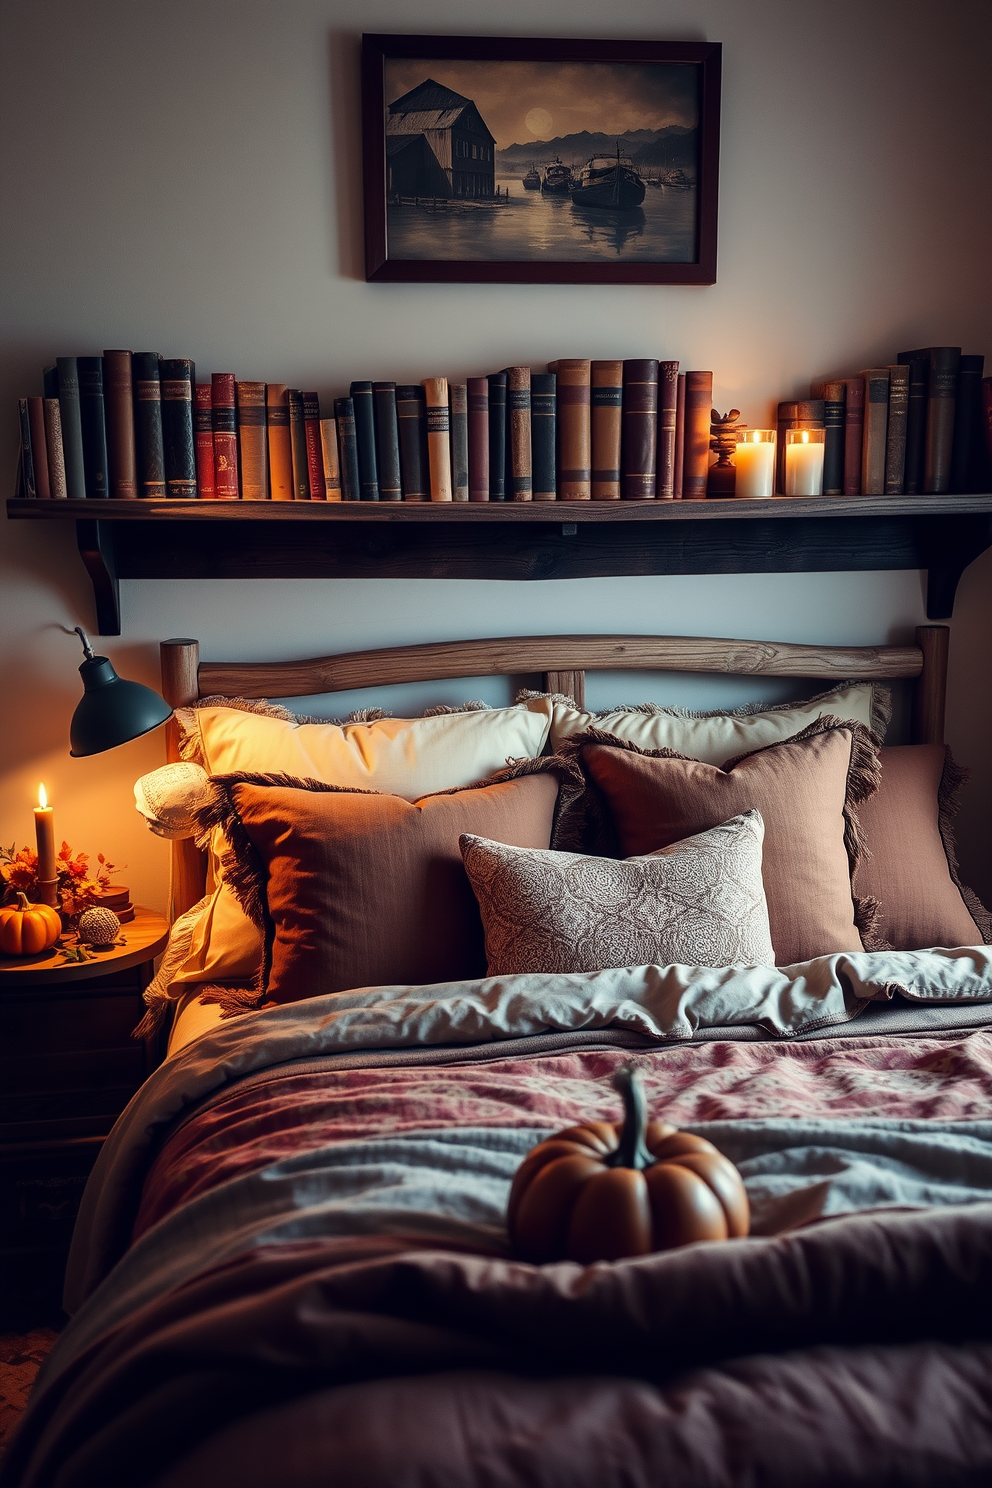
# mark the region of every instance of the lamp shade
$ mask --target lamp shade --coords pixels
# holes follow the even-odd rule
[[[79,668],[85,692],[74,712],[70,727],[70,756],[79,757],[97,754],[145,734],[168,720],[173,711],[159,694],[144,685],[122,679],[118,676],[108,658],[90,653]]]

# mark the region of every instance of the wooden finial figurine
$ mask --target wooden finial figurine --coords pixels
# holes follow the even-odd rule
[[[717,464],[710,468],[707,484],[707,495],[711,497],[733,497],[735,493],[735,469],[732,461],[740,431],[748,426],[740,422],[740,410],[732,409],[726,414],[721,416],[715,408],[711,410],[711,430],[710,447],[718,456]]]

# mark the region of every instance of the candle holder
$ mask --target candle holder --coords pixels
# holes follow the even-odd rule
[[[740,429],[747,427],[739,424],[740,410],[732,409],[726,414],[721,416],[715,408],[711,410],[711,430],[710,447],[718,456],[717,463],[709,469],[707,483],[707,496],[721,498],[733,497],[735,493],[735,468],[732,460],[740,435]]]
[[[739,432],[735,452],[736,483],[734,493],[737,498],[750,499],[770,499],[774,493],[777,435],[775,429],[756,429]]]
[[[825,443],[825,429],[792,429],[786,431],[785,466],[785,496],[822,496]]]
[[[59,909],[58,896],[58,882],[57,877],[49,880],[38,880],[37,888],[38,894],[38,901],[55,909]]]

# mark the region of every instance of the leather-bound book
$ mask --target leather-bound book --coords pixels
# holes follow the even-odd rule
[[[484,502],[489,500],[489,381],[485,376],[467,379],[468,419],[469,500],[473,502]]]
[[[33,476],[36,496],[40,499],[51,499],[51,490],[49,477],[47,443],[44,414],[44,399],[40,397],[30,397],[26,400],[30,437],[30,448],[33,466]]]
[[[350,392],[353,402],[359,466],[361,499],[368,501],[379,501],[378,469],[375,444],[373,386],[370,381],[357,381],[351,383]]]
[[[531,372],[529,367],[507,367],[507,454],[506,485],[508,498],[517,502],[531,502],[533,494],[531,427]]]
[[[358,463],[353,401],[350,397],[335,399],[335,418],[337,429],[342,501],[358,501],[360,497],[360,479]]]
[[[489,395],[489,500],[502,502],[506,497],[506,429],[507,373],[501,372],[488,375]]]
[[[308,491],[310,500],[325,500],[325,491],[320,436],[320,407],[318,394],[314,391],[304,391],[301,395],[303,404],[304,432],[307,463]]]
[[[914,356],[905,363],[909,369],[909,389],[907,419],[904,494],[919,494],[923,488],[927,408],[927,392],[929,376],[929,358],[924,356]]]
[[[590,425],[591,499],[596,500],[620,500],[621,491],[622,406],[623,402],[623,362],[619,360],[593,360],[590,364]]]
[[[268,384],[266,388],[266,417],[270,498],[274,501],[293,501],[293,482],[291,446],[289,424],[289,399],[287,386],[282,384]]]
[[[197,383],[194,387],[194,435],[199,499],[216,499],[214,468],[213,419],[212,387],[210,383]]]
[[[79,401],[77,357],[59,357],[57,361],[58,393],[63,439],[63,453],[66,477],[67,494],[70,499],[81,499],[86,497],[85,475]]]
[[[911,362],[915,359],[926,359],[928,372],[927,408],[922,492],[941,494],[950,492],[953,449],[954,415],[957,377],[961,353],[960,347],[931,347],[899,353],[897,360],[901,363]]]
[[[260,381],[237,381],[236,386],[236,397],[238,436],[238,449],[242,500],[267,500],[269,493],[268,472],[266,385]]]
[[[37,495],[28,400],[24,398],[18,400],[20,451],[19,469],[20,473],[20,488],[18,494],[24,499],[34,499]]]
[[[103,371],[107,444],[109,469],[109,495],[117,499],[135,499],[138,493],[137,483],[132,365],[132,353],[128,350],[105,350],[103,354]]]
[[[531,381],[532,477],[533,483],[533,501],[538,502],[550,502],[556,500],[556,375],[552,373],[532,374]]]
[[[235,375],[231,373],[213,373],[211,379],[213,414],[214,470],[215,500],[237,500],[240,494],[236,407]]]
[[[889,379],[888,367],[862,370],[861,375],[865,384],[865,398],[862,455],[861,490],[864,496],[884,495],[888,413]]]
[[[656,494],[659,499],[674,499],[674,467],[679,361],[659,361],[658,396],[658,425],[657,480]]]
[[[452,501],[467,502],[469,498],[467,397],[467,384],[449,383],[449,407],[450,445],[452,472]]]
[[[134,353],[132,360],[132,375],[135,403],[137,483],[139,499],[163,500],[166,496],[160,370],[161,359],[157,352]]]
[[[592,496],[591,362],[587,359],[560,359],[549,367],[557,377],[558,452],[557,490],[558,499],[563,501],[590,500]]]
[[[93,356],[77,357],[80,417],[83,447],[84,472],[87,498],[107,499],[109,487],[102,358]]]
[[[687,371],[685,401],[685,441],[683,465],[683,499],[706,499],[710,453],[712,400],[712,371]]]
[[[292,474],[293,499],[308,501],[310,497],[310,485],[307,455],[303,397],[302,390],[288,388],[290,446]]]
[[[430,480],[427,447],[426,418],[426,403],[424,389],[418,385],[397,386],[396,398],[402,493],[404,501],[428,501],[430,497]]]
[[[397,391],[395,382],[374,382],[373,387],[374,418],[379,499],[383,501],[398,502],[402,500],[402,482],[397,409]]]
[[[320,423],[321,451],[324,482],[325,500],[332,502],[340,502],[342,498],[339,457],[336,426],[334,418],[321,418]]]
[[[844,491],[844,451],[846,396],[846,385],[843,379],[812,384],[811,399],[822,400],[824,409],[823,424],[825,433],[823,477],[823,495],[840,496]]]
[[[956,392],[951,474],[951,490],[959,494],[978,493],[982,487],[977,483],[978,471],[976,455],[976,445],[981,433],[981,418],[982,400],[981,387],[984,370],[984,355],[963,354],[959,362]]]
[[[622,457],[623,479],[622,486],[623,498],[627,500],[656,499],[657,484],[658,359],[626,359],[623,364],[623,436]],[[709,436],[707,432],[707,466]]]
[[[447,378],[430,378],[423,381],[426,403],[426,420],[431,500],[437,502],[448,502],[452,501],[450,442],[450,417]]]
[[[908,365],[897,364],[889,367],[888,425],[887,430],[884,493],[888,495],[902,494],[904,490],[905,474],[910,369]]]
[[[685,428],[685,382],[686,374],[680,373],[677,380],[673,486],[673,499],[683,499]]]
[[[52,499],[65,499],[67,495],[61,432],[60,405],[57,396],[46,396],[43,400],[43,415],[46,439],[50,493]]]
[[[863,435],[865,403],[865,381],[863,375],[845,379],[846,392],[845,403],[844,486],[844,495],[857,495],[861,493]]]
[[[165,358],[160,361],[162,422],[166,495],[171,499],[188,499],[197,497],[195,452],[193,423],[192,390],[195,383],[195,369],[193,361],[187,358]]]

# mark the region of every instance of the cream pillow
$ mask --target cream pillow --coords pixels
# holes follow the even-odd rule
[[[807,700],[764,709],[692,714],[648,704],[590,713],[558,700],[554,702],[550,732],[551,746],[556,753],[566,741],[591,729],[603,730],[644,750],[668,749],[715,766],[792,737],[810,724],[827,715],[863,724],[883,736],[892,707],[889,690],[852,682]],[[542,716],[548,697],[529,694],[526,702]]]

